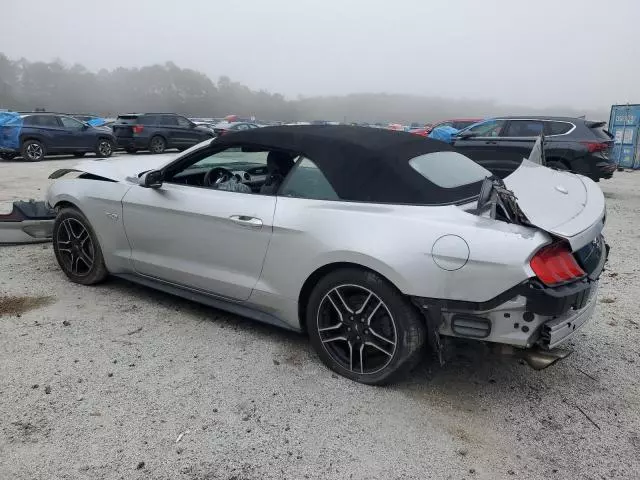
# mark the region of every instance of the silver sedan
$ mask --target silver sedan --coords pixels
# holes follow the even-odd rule
[[[553,353],[593,314],[598,282],[608,251],[601,234],[605,218],[605,200],[597,184],[584,177],[547,168],[540,148],[513,173],[502,180],[442,142],[399,132],[350,126],[307,126],[269,127],[239,132],[199,144],[167,161],[155,157],[84,161],[75,167],[54,172],[46,201],[58,211],[52,236],[58,264],[71,281],[87,285],[98,283],[113,275],[284,328],[307,333],[322,362],[337,373],[365,384],[387,383],[416,364],[427,349],[442,358],[442,336],[459,337],[505,346],[528,359],[533,366],[545,366],[562,355]]]

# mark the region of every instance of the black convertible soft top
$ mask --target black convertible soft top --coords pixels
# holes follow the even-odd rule
[[[365,127],[338,125],[295,125],[257,128],[224,135],[213,140],[211,145],[217,147],[240,146],[282,150],[303,155],[313,161],[323,173],[341,199],[355,201],[426,205],[436,205],[457,203],[477,196],[480,190],[481,182],[453,188],[444,188],[429,181],[409,165],[409,160],[424,154],[443,151],[455,151],[451,146],[443,142],[403,132]]]

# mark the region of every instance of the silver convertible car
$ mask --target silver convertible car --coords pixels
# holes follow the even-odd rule
[[[605,219],[605,200],[599,187],[588,178],[546,168],[540,157],[527,160],[503,181],[445,143],[405,133],[360,126],[274,126],[234,133],[197,145],[168,161],[157,156],[87,161],[54,173],[46,202],[58,211],[52,235],[57,262],[71,281],[87,285],[101,282],[110,274],[280,327],[307,333],[317,354],[330,369],[350,379],[369,384],[387,383],[416,364],[427,348],[441,355],[444,336],[478,340],[524,352],[544,365],[556,349],[593,315],[599,279],[609,250],[601,234]]]

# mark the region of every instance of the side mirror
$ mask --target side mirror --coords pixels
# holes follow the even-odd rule
[[[82,130],[86,130],[90,128],[90,125],[86,123],[83,123]]]
[[[139,177],[139,185],[145,188],[152,188],[156,189],[162,186],[163,176],[162,172],[158,170],[151,170],[144,173]]]

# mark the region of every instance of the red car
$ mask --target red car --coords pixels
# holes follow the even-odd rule
[[[425,125],[425,127],[421,129],[415,129],[410,132],[423,136],[427,136],[433,129],[439,127],[449,126],[459,130],[460,130],[483,120],[482,118],[460,118],[454,119],[445,120],[435,123],[431,125]]]

